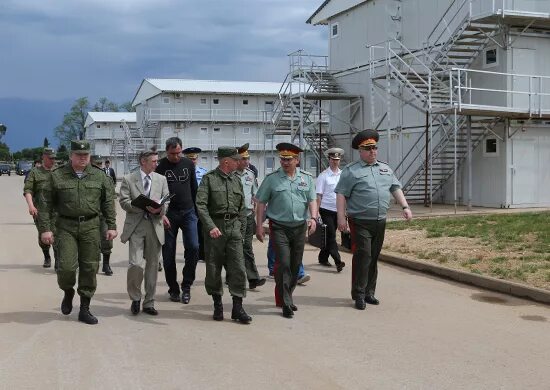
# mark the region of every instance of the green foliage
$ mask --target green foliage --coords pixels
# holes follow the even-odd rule
[[[58,146],[56,159],[60,161],[68,161],[69,157],[67,146],[63,145]]]
[[[34,148],[25,148],[20,151],[16,152],[13,154],[13,158],[15,161],[24,160],[29,161],[33,161],[41,158],[43,150],[43,147],[36,147]]]
[[[7,131],[7,126],[1,123],[0,124],[0,140],[1,140]]]
[[[106,97],[102,97],[94,104],[93,109],[92,111],[101,112],[117,112],[120,110],[118,104],[108,100]]]
[[[50,144],[48,139],[49,138],[45,137],[43,143],[43,147],[45,148],[49,147]]]
[[[130,100],[119,105],[120,111],[133,112],[135,112],[135,107],[132,106],[132,102]]]
[[[0,142],[0,161],[9,161],[11,160],[11,156],[9,148],[7,144]]]

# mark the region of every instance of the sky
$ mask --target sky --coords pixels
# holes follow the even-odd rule
[[[46,101],[64,101],[87,95],[92,102],[103,96],[120,103],[131,100],[143,78],[179,78],[282,82],[288,67],[287,53],[300,49],[312,54],[326,54],[328,46],[326,27],[306,24],[306,20],[322,4],[321,0],[84,0],[0,0],[0,99],[5,98]]]

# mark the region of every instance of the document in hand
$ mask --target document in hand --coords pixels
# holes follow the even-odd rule
[[[146,207],[150,206],[155,209],[162,207],[165,203],[171,199],[175,194],[168,194],[162,198],[157,202],[142,194],[141,193],[138,197],[131,201],[131,205],[139,208],[147,212]]]

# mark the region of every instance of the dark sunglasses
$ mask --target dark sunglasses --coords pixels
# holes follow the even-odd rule
[[[376,146],[365,146],[367,147],[362,147],[363,150],[371,151],[372,150],[376,150],[379,148]]]

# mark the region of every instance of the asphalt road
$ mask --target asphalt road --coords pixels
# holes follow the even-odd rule
[[[550,307],[494,293],[385,265],[380,266],[377,293],[381,306],[368,306],[366,311],[354,310],[349,294],[351,256],[344,253],[343,258],[348,265],[342,273],[316,265],[316,251],[307,247],[304,262],[312,278],[308,285],[295,289],[295,302],[300,308],[293,320],[284,319],[274,305],[272,280],[256,291],[249,291],[244,306],[253,317],[252,325],[241,325],[228,320],[216,322],[211,319],[212,304],[204,289],[204,263],[199,264],[190,305],[169,302],[163,275],[159,275],[157,308],[160,316],[131,315],[125,286],[128,249],[117,240],[112,257],[114,276],[98,275],[98,288],[90,309],[99,319],[99,325],[90,326],[77,322],[78,304],[70,316],[63,316],[59,309],[62,293],[57,286],[54,271],[42,269],[41,252],[36,243],[36,232],[22,196],[22,178],[1,176],[0,184],[0,389],[96,389],[249,389],[550,389]],[[266,274],[266,245],[256,242],[255,246],[260,272]],[[226,317],[230,316],[230,298],[227,293],[224,297]],[[180,264],[183,258],[181,243],[177,255]],[[121,211],[118,217],[121,228],[124,215]]]

